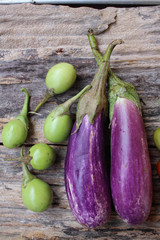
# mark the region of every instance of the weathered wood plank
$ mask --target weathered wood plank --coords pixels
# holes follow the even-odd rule
[[[126,240],[130,239],[137,240],[158,240],[160,236],[160,181],[157,175],[156,165],[160,155],[153,142],[153,132],[160,124],[158,102],[160,87],[160,47],[159,43],[160,23],[160,7],[114,8],[106,8],[99,10],[87,7],[72,8],[65,6],[21,4],[23,5],[0,6],[0,128],[1,133],[4,124],[19,113],[23,104],[24,94],[19,90],[25,86],[31,95],[30,102],[30,112],[34,109],[45,93],[45,77],[48,69],[56,63],[64,61],[72,63],[77,71],[77,79],[75,85],[67,92],[49,100],[39,111],[40,115],[30,116],[30,129],[28,138],[26,142],[26,149],[39,141],[49,143],[45,138],[43,132],[43,124],[48,113],[57,105],[75,94],[91,81],[96,71],[97,67],[87,40],[87,32],[89,27],[104,32],[97,36],[101,51],[104,52],[108,43],[117,38],[122,38],[125,43],[114,50],[111,59],[111,66],[116,74],[122,79],[135,85],[142,101],[142,107],[148,140],[152,166],[153,186],[153,203],[151,213],[148,220],[140,226],[129,226],[120,219],[113,209],[110,221],[105,225],[95,230],[86,229],[77,223],[71,213],[66,196],[64,184],[64,166],[67,147],[67,141],[59,145],[52,145],[57,153],[57,160],[54,166],[42,172],[31,169],[33,173],[50,184],[54,194],[54,203],[45,213],[33,213],[24,207],[21,197],[21,185],[22,175],[21,164],[17,162],[4,162],[3,158],[9,156],[15,157],[19,155],[20,148],[9,150],[4,148],[0,137],[0,222],[0,239],[11,239],[15,240],[34,239],[52,240],[57,239],[89,239]],[[74,119],[76,110],[76,103],[72,108]],[[106,146],[109,147],[109,139]]]

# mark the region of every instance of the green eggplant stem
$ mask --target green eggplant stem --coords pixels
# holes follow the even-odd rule
[[[59,105],[53,110],[52,114],[54,115],[52,117],[53,121],[56,117],[60,116],[65,115],[65,114],[70,115],[70,109],[73,103],[79,98],[88,90],[91,88],[91,85],[88,85],[81,90],[81,91],[71,98],[69,99],[65,102]]]
[[[97,42],[94,36],[93,31],[91,28],[88,32],[88,38],[92,52],[94,56],[98,66],[100,66],[100,65],[103,60],[103,59],[107,57],[106,55],[108,54],[106,50],[106,52],[103,58],[102,54],[99,51]],[[121,83],[121,81],[113,72],[109,66],[108,75],[109,73],[109,78],[112,79],[113,83],[115,80],[117,83]],[[116,41],[120,41],[118,40],[116,40],[112,42],[114,43]],[[120,39],[121,43],[123,43],[123,40],[121,40]]]
[[[116,45],[118,45],[123,43],[125,42],[121,39],[117,39],[117,40],[112,41],[109,45],[103,57],[104,61],[108,61],[106,60],[109,59],[110,55],[111,55],[112,51]]]
[[[99,67],[102,61],[107,59],[108,56],[106,55],[110,54],[110,51],[111,51],[112,51],[114,47],[118,44],[124,43],[124,41],[120,39],[113,41],[109,46],[110,50],[109,52],[108,49],[108,47],[104,55],[103,57],[102,55],[99,51],[97,42],[94,36],[93,31],[92,29],[89,29],[88,34],[88,38],[91,49],[96,61]],[[109,74],[113,73],[111,69],[109,67]],[[116,76],[115,73],[114,76]]]
[[[99,81],[100,77],[101,79],[101,85],[103,82],[103,86],[102,88],[99,86],[99,89],[104,89],[102,91],[105,89],[106,82],[106,78],[108,74],[110,58],[112,52],[115,46],[123,43],[124,42],[120,39],[118,39],[113,41],[108,45],[108,46],[105,53],[103,57],[100,58],[101,63],[97,60],[99,64],[99,68],[97,73],[94,78],[91,84],[92,86],[92,88],[96,81],[100,82]],[[96,50],[96,54],[98,51],[99,50]],[[99,56],[101,55],[99,52]],[[99,85],[99,83],[97,84]]]
[[[24,163],[22,163],[22,167],[24,178],[29,178],[31,173],[30,173],[26,164]]]
[[[25,184],[26,184],[31,181],[31,180],[35,178],[35,176],[30,173],[26,164],[27,163],[22,162],[23,177],[23,184],[25,188]],[[24,157],[23,152],[23,146],[21,149],[20,155],[21,153],[21,158],[23,158]]]
[[[29,152],[25,157],[23,154],[23,147],[21,148],[20,157],[14,158],[4,158],[4,161],[18,161],[23,162],[27,164],[29,164],[31,159],[30,154],[29,156]]]
[[[69,109],[70,109],[70,108],[74,102],[78,100],[85,92],[91,88],[91,87],[90,83],[89,85],[85,86],[81,91],[71,98],[64,103],[63,107]]]
[[[28,110],[29,98],[29,94],[27,90],[24,88],[23,88],[20,90],[26,94],[26,96],[23,107],[21,111],[20,115],[26,116],[27,118]]]
[[[27,165],[23,162],[22,163],[23,177],[23,187],[26,187],[29,182],[36,178],[34,175],[29,172]]]
[[[91,29],[89,29],[88,32],[88,38],[91,49],[96,61],[99,67],[101,65],[99,64],[103,61],[103,57],[99,51],[97,42],[93,34],[93,30]]]
[[[23,157],[24,156],[23,153],[24,146],[21,147],[20,156]]]
[[[23,162],[27,164],[29,164],[31,159],[31,158],[28,153],[27,155],[22,157],[21,155],[21,157],[13,158],[4,158],[4,161],[18,161]]]
[[[28,168],[26,164],[27,163],[22,162],[23,177],[22,186],[24,189],[26,187],[28,183],[34,179],[36,179],[36,176],[35,176],[29,172]],[[23,146],[21,149],[21,157],[23,157]]]
[[[29,182],[33,180],[35,177],[35,176],[30,173],[26,164],[27,163],[22,162],[23,177],[22,186],[25,188]],[[23,146],[22,146],[20,154],[21,154],[21,158],[24,157],[23,154]]]
[[[55,95],[52,90],[52,92],[51,92],[47,89],[44,97],[41,102],[37,105],[34,111],[36,113],[42,105],[46,103],[49,99]]]

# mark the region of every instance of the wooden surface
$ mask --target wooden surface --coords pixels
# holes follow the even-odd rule
[[[27,149],[38,141],[48,143],[43,134],[43,123],[48,113],[57,105],[75,94],[91,81],[96,71],[97,67],[87,40],[87,31],[89,27],[101,32],[97,37],[102,52],[104,52],[108,43],[117,38],[122,38],[125,43],[115,48],[111,58],[111,66],[116,74],[122,79],[133,84],[136,88],[142,100],[142,108],[149,146],[152,167],[153,183],[153,204],[149,218],[144,224],[135,227],[127,225],[117,215],[113,208],[110,221],[102,227],[95,230],[90,230],[81,226],[73,217],[68,204],[64,184],[64,165],[67,146],[67,142],[57,145],[52,145],[57,153],[57,159],[55,165],[49,169],[42,172],[31,170],[35,175],[49,183],[54,193],[54,201],[52,206],[46,211],[42,213],[33,213],[24,207],[21,197],[21,187],[22,173],[21,164],[17,162],[4,162],[3,158],[9,156],[15,157],[20,155],[20,148],[9,150],[4,147],[0,138],[0,236],[0,240],[9,239],[15,240],[28,239],[44,240],[63,239],[75,239],[140,240],[160,240],[160,180],[157,175],[156,168],[157,162],[160,158],[160,153],[155,147],[153,140],[153,132],[160,124],[160,111],[158,107],[158,101],[160,90],[160,7],[114,8],[109,7],[101,10],[94,9],[87,7],[73,8],[65,6],[21,4],[21,5],[0,6],[0,132],[6,123],[20,112],[25,95],[19,90],[23,87],[27,88],[30,94],[30,111],[34,109],[42,98],[46,89],[44,80],[47,72],[54,64],[63,61],[72,63],[77,71],[77,79],[75,85],[67,92],[53,98],[40,109],[39,114],[30,118],[30,127],[28,139],[25,144]],[[76,104],[71,109],[75,118]]]

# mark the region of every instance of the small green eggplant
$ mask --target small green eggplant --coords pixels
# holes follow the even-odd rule
[[[47,183],[30,173],[25,163],[22,163],[23,173],[24,176],[23,179],[21,187],[22,199],[25,206],[30,210],[34,212],[42,212],[48,209],[51,204],[53,200],[53,195],[52,191],[50,187]]]
[[[91,85],[87,85],[86,87],[82,89],[79,93],[65,102],[54,109],[47,117],[44,124],[44,129],[43,127],[45,137],[51,142],[55,143],[59,143],[65,141],[69,136],[73,125],[71,116],[70,112],[70,108],[75,101],[83,95],[85,91],[90,89],[91,87]]]
[[[60,63],[56,64],[48,71],[48,72],[46,76],[46,81],[45,79],[47,89],[44,97],[41,102],[37,105],[34,111],[35,112],[37,112],[42,105],[52,97],[56,94],[60,94],[65,92],[71,88],[74,83],[76,79],[76,71],[73,65],[65,62]]]
[[[28,133],[28,125],[29,127],[27,115],[28,114],[28,110],[29,96],[28,91],[24,88],[20,90],[24,92],[25,92],[26,96],[25,100],[21,113],[16,117],[7,123],[4,127],[2,131],[2,140],[3,144],[5,147],[10,149],[18,147],[24,143],[27,137]]]
[[[5,161],[18,161],[23,162],[32,166],[32,168],[36,169],[37,170],[45,170],[49,168],[50,166],[54,164],[56,158],[56,154],[54,149],[48,145],[44,143],[38,143],[34,145],[29,149],[29,153],[26,154],[26,156],[22,156],[17,158],[4,158]]]

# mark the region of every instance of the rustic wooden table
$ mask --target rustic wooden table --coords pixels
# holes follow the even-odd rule
[[[21,197],[21,187],[22,173],[21,164],[17,162],[3,162],[4,157],[15,157],[20,155],[20,148],[9,150],[4,147],[0,137],[0,236],[0,240],[40,239],[44,240],[63,239],[74,239],[141,240],[160,240],[160,182],[156,170],[156,165],[160,155],[153,142],[153,132],[160,124],[160,111],[158,107],[158,101],[160,90],[160,6],[120,8],[107,7],[103,9],[96,9],[88,7],[82,7],[74,8],[67,6],[21,4],[19,5],[0,5],[0,132],[6,123],[20,112],[25,95],[19,90],[23,87],[27,88],[30,94],[30,111],[34,109],[45,93],[45,77],[48,70],[56,63],[64,61],[72,63],[77,71],[77,79],[75,85],[67,92],[49,100],[39,111],[40,115],[30,116],[30,126],[29,135],[25,145],[27,149],[34,144],[40,142],[48,143],[43,134],[43,123],[49,111],[59,104],[75,94],[92,80],[97,68],[87,38],[87,29],[92,28],[103,32],[96,37],[103,53],[108,43],[117,38],[122,38],[125,43],[115,48],[111,58],[111,66],[116,74],[122,79],[133,84],[136,88],[142,100],[142,108],[149,146],[152,167],[153,185],[153,203],[151,212],[147,221],[142,225],[134,227],[126,224],[119,218],[113,209],[110,221],[102,227],[95,230],[86,229],[76,222],[69,207],[64,186],[64,165],[67,146],[67,141],[59,145],[53,145],[57,153],[57,159],[55,165],[46,171],[39,171],[31,170],[35,175],[49,183],[54,193],[54,201],[52,206],[46,211],[42,213],[33,213],[24,207]],[[76,104],[72,107],[73,117],[76,110]]]

